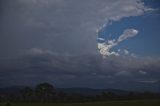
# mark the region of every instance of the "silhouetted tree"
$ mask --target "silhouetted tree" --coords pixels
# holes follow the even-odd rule
[[[59,94],[57,95],[58,97],[58,101],[66,101],[67,97],[67,94],[65,92],[61,91],[57,93]]]
[[[148,98],[154,98],[155,94],[149,91],[146,91],[141,94],[143,99]]]
[[[38,97],[38,100],[39,98],[42,102],[47,101],[51,101],[52,100],[55,93],[55,88],[50,84],[46,83],[42,83],[38,85],[37,85],[35,89],[36,96]]]
[[[134,99],[136,96],[134,92],[130,91],[127,95],[128,96],[124,99]]]
[[[102,99],[108,99],[106,100],[114,99],[116,95],[112,92],[110,91],[106,92],[102,92]]]
[[[34,93],[32,89],[33,88],[27,87],[25,87],[21,92],[23,100],[26,101],[31,101],[33,99],[33,95]]]

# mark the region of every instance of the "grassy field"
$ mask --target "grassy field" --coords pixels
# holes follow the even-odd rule
[[[132,101],[113,101],[103,102],[99,102],[83,103],[12,103],[11,106],[160,106],[160,100],[134,100]],[[0,105],[1,106],[5,106],[2,102]]]

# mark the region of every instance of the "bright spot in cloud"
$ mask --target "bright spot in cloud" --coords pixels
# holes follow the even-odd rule
[[[113,55],[119,56],[119,53],[114,51],[111,51],[112,48],[118,45],[119,45],[119,43],[124,41],[125,40],[129,38],[131,38],[137,35],[138,34],[138,30],[134,29],[126,29],[122,34],[122,36],[121,34],[117,40],[114,40],[116,39],[106,41],[102,43],[100,42],[98,42],[98,47],[100,54],[104,57],[108,56]],[[129,51],[128,50],[124,50],[125,55],[126,54],[129,54]],[[100,38],[98,39],[102,39],[104,38]]]

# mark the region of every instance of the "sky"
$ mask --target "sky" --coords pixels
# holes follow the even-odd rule
[[[160,47],[159,49],[160,41],[160,1],[156,0],[1,0],[0,3],[0,83],[1,87],[13,86],[17,85],[21,86],[25,85],[34,86],[39,83],[44,82],[48,82],[58,87],[76,87],[99,88],[111,88],[133,90],[145,90],[160,91]]]

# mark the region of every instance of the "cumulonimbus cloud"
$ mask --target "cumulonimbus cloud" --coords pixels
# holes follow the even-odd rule
[[[96,36],[100,29],[105,27],[111,21],[118,21],[124,18],[138,16],[143,15],[147,11],[151,11],[152,9],[146,6],[142,0],[1,0],[2,10],[0,15],[4,18],[0,20],[0,28],[1,26],[0,35],[6,35],[4,36],[0,36],[0,40],[1,44],[0,47],[1,51],[5,51],[0,53],[0,57],[16,56],[23,55],[26,49],[35,47],[38,48],[48,49],[53,51],[59,54],[65,54],[67,53],[71,55],[93,54],[97,54],[97,41],[96,43],[97,36]],[[11,45],[7,47],[3,46],[9,44]]]

